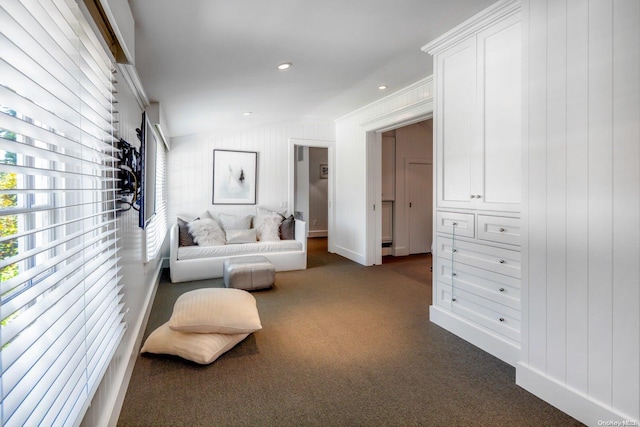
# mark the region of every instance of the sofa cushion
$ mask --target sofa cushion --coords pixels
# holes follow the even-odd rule
[[[224,353],[246,338],[250,334],[209,334],[187,333],[172,330],[167,322],[152,332],[146,340],[140,353],[166,354],[178,356],[191,361],[201,364],[207,364],[211,363]]]
[[[177,259],[182,260],[208,258],[220,258],[234,256],[256,254],[262,254],[268,257],[269,253],[293,252],[303,250],[303,243],[296,240],[282,240],[275,242],[260,242],[240,244],[229,244],[222,246],[190,246],[178,248]]]
[[[251,228],[252,215],[247,215],[245,216],[228,214],[224,213],[220,213],[219,216],[222,227],[226,230],[249,229]]]
[[[188,229],[193,238],[194,242],[200,246],[218,246],[225,245],[225,234],[218,222],[210,218],[204,218],[200,219],[197,219],[188,223]]]
[[[240,289],[220,288],[201,288],[182,294],[175,302],[172,315],[169,321],[169,325],[171,329],[182,332],[201,333],[207,334],[212,333],[234,334],[251,333],[262,328],[255,297],[248,292]]]

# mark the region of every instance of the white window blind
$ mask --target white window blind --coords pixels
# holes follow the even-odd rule
[[[78,425],[124,333],[123,311],[116,224],[116,197],[114,175],[113,78],[112,65],[74,0],[3,0],[0,4],[0,272],[0,342],[0,426]]]
[[[167,232],[166,199],[166,188],[165,184],[166,174],[166,148],[163,143],[159,143],[157,138],[153,134],[146,142],[155,144],[156,148],[155,187],[155,214],[151,219],[145,230],[146,236],[146,262],[150,261],[156,257],[160,251]]]

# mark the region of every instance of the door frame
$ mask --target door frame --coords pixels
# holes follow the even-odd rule
[[[381,192],[382,170],[382,133],[433,118],[433,104],[429,102],[411,112],[401,111],[396,114],[384,116],[378,119],[362,124],[366,134],[366,172],[367,180],[366,203],[366,228],[365,259],[366,265],[382,265],[382,197]]]
[[[335,176],[334,172],[335,162],[335,141],[318,140],[294,138],[288,138],[288,208],[290,212],[293,212],[295,205],[295,174],[296,154],[295,147],[299,146],[323,148],[328,148],[328,166],[329,170],[328,181],[328,215],[327,244],[329,252],[335,252],[333,234],[334,236],[335,212],[335,205],[334,201],[335,187]],[[307,225],[307,234],[309,229]]]

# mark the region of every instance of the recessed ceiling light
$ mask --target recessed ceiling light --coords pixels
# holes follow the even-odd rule
[[[279,65],[278,64],[278,69],[281,70],[285,70],[291,67],[292,65],[292,63],[290,62],[286,62]]]
[[[387,86],[385,85],[379,85],[378,88],[379,90],[383,90],[387,89]]]
[[[248,116],[252,114],[252,112],[244,112],[243,114],[244,116]]]

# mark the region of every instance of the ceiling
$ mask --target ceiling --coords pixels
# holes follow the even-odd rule
[[[171,137],[208,133],[222,133],[305,117],[335,119],[432,74],[432,58],[420,50],[422,46],[491,4],[494,0],[268,0],[129,0],[135,23],[135,65],[147,95],[151,101],[160,102],[166,116]],[[277,70],[277,64],[291,62],[293,67],[284,71]],[[383,91],[377,88],[382,84],[389,86]]]

